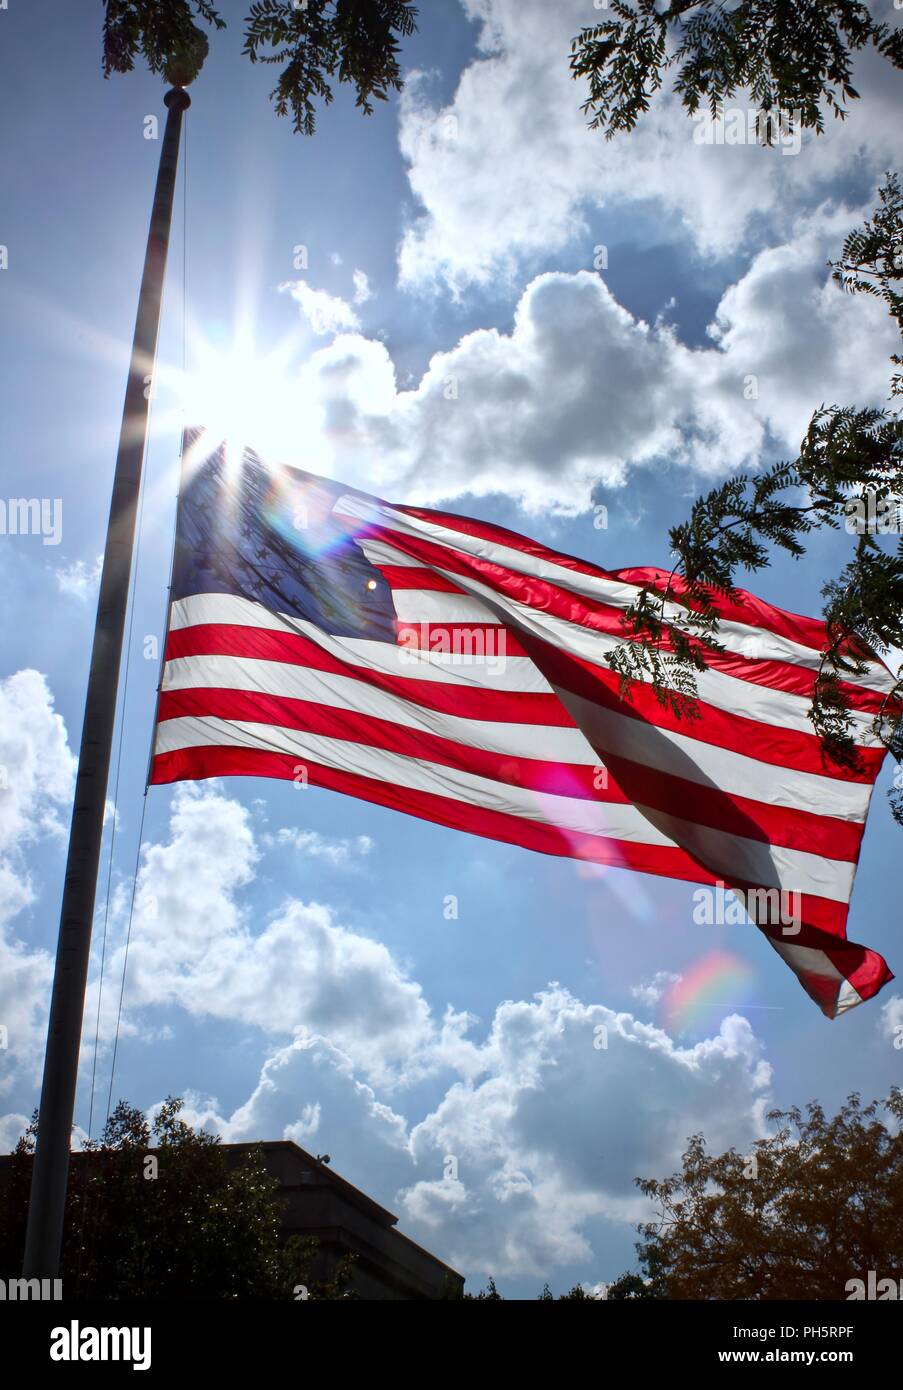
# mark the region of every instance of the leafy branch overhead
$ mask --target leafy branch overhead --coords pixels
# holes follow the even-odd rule
[[[389,92],[402,90],[399,41],[416,33],[417,8],[408,0],[302,0],[254,0],[246,17],[243,52],[250,61],[283,66],[271,95],[278,115],[291,114],[296,132],[312,135],[316,127],[316,102],[330,103],[333,99],[332,81],[349,84],[355,88],[357,107],[372,115],[374,100],[388,101]],[[200,31],[195,18],[222,29],[226,24],[209,0],[104,0],[106,11],[104,27],[104,73],[131,71],[138,56],[143,57],[152,72],[163,74],[170,54],[194,43]]]
[[[196,17],[221,30],[227,26],[209,0],[104,0],[105,12],[103,30],[103,76],[133,71],[137,58],[143,58],[151,72],[162,76],[170,59],[179,51],[194,48],[205,37],[194,21]]]
[[[310,0],[306,8],[294,8],[289,0],[255,0],[248,18],[244,53],[253,61],[285,65],[272,95],[279,116],[292,111],[294,130],[310,135],[315,131],[314,100],[320,98],[327,104],[333,100],[329,80],[337,74],[340,82],[353,83],[357,92],[356,104],[368,115],[373,111],[372,99],[387,101],[389,90],[400,91],[403,86],[398,58],[399,45],[395,34],[408,37],[416,31],[416,9],[405,0]]]
[[[611,137],[618,131],[631,131],[672,68],[676,70],[674,87],[689,115],[707,105],[714,118],[725,101],[740,91],[748,91],[761,116],[780,114],[820,133],[824,127],[823,104],[842,120],[846,102],[859,97],[851,82],[853,53],[871,45],[897,68],[903,68],[903,31],[876,21],[868,6],[855,0],[742,0],[728,8],[721,0],[677,0],[661,9],[655,0],[611,0],[612,19],[584,29],[572,40],[571,69],[574,78],[589,80],[589,94],[581,109],[591,116],[591,126]],[[766,126],[765,142],[770,144],[771,130]]]

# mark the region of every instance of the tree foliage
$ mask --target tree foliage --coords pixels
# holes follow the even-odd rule
[[[169,1097],[150,1124],[141,1111],[121,1101],[108,1120],[101,1139],[85,1143],[85,1156],[75,1155],[71,1163],[60,1275],[65,1297],[84,1299],[220,1299],[291,1300],[296,1286],[305,1285],[310,1299],[351,1297],[352,1264],[345,1260],[328,1283],[309,1277],[318,1242],[294,1237],[284,1242],[278,1237],[281,1215],[277,1180],[268,1174],[257,1151],[236,1167],[230,1167],[216,1137],[193,1129],[181,1118],[182,1100]],[[13,1154],[12,1170],[0,1193],[0,1268],[9,1273],[21,1268],[38,1112]]]
[[[589,81],[589,94],[581,109],[591,116],[591,128],[603,130],[609,139],[619,131],[631,131],[672,68],[676,70],[674,87],[689,115],[706,103],[714,119],[725,101],[745,89],[755,101],[765,142],[771,143],[771,123],[761,118],[776,115],[822,132],[825,107],[843,120],[847,103],[860,95],[851,84],[853,53],[871,45],[897,68],[903,68],[903,31],[876,21],[867,4],[852,0],[742,0],[729,5],[722,0],[679,0],[660,8],[657,0],[611,0],[612,19],[583,29],[572,42],[571,69],[574,78]]]
[[[659,1208],[655,1219],[639,1228],[642,1239],[637,1250],[643,1274],[622,1276],[608,1296],[730,1300],[845,1299],[848,1280],[903,1277],[903,1092],[893,1087],[888,1100],[864,1105],[853,1093],[833,1118],[813,1101],[804,1114],[797,1108],[771,1111],[768,1118],[779,1126],[770,1137],[756,1141],[751,1154],[709,1154],[702,1134],[690,1137],[680,1172],[664,1180],[636,1179],[638,1187]]]
[[[416,32],[417,8],[408,0],[309,0],[297,5],[290,0],[254,0],[245,19],[243,54],[252,61],[282,66],[272,97],[277,115],[291,114],[295,131],[311,136],[316,130],[316,102],[331,103],[334,79],[354,87],[357,105],[366,114],[372,114],[374,100],[387,101],[390,91],[400,91],[403,86],[399,61],[399,40]],[[171,54],[196,43],[198,19],[221,30],[226,24],[210,0],[104,0],[103,58],[105,75],[133,70],[137,58],[143,58],[152,72],[163,74]]]
[[[163,75],[168,62],[178,50],[193,47],[202,31],[194,21],[199,18],[217,29],[226,28],[225,23],[209,0],[104,0],[105,11],[103,30],[103,76],[133,71],[137,57],[143,58],[152,73]]]
[[[583,1285],[575,1285],[568,1292],[555,1296],[552,1292],[547,1282],[538,1296],[537,1301],[596,1301],[593,1295],[587,1292]],[[505,1301],[504,1295],[499,1292],[494,1278],[490,1277],[485,1288],[475,1294],[465,1293],[462,1296],[464,1300],[482,1301]]]

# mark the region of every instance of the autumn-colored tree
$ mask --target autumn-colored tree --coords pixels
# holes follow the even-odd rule
[[[639,1189],[658,1206],[657,1217],[639,1228],[643,1240],[636,1246],[643,1276],[623,1276],[608,1296],[725,1300],[845,1300],[851,1279],[866,1281],[870,1270],[879,1278],[903,1279],[903,1091],[894,1087],[887,1100],[864,1105],[854,1093],[832,1118],[814,1101],[805,1110],[772,1111],[768,1118],[779,1126],[771,1136],[757,1141],[749,1154],[709,1154],[702,1134],[690,1137],[680,1172],[665,1179],[636,1179]]]

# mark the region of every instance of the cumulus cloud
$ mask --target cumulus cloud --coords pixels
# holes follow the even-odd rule
[[[24,669],[0,682],[0,769],[2,776],[0,803],[0,854],[13,854],[43,835],[61,834],[64,828],[58,812],[71,801],[76,760],[69,747],[63,718],[53,709],[53,699],[45,676],[32,669]]]
[[[18,1140],[24,1133],[28,1124],[28,1119],[24,1114],[12,1113],[0,1117],[0,1154],[6,1154],[13,1150]]]
[[[52,977],[52,959],[46,951],[29,949],[23,942],[11,938],[6,931],[0,938],[0,1026],[4,1029],[5,1045],[0,1051],[0,1094],[10,1090],[15,1080],[35,1081],[38,1077],[46,1025],[50,984]]]
[[[692,1047],[680,1048],[666,1034],[623,1013],[583,1002],[554,984],[530,1001],[508,1001],[497,1008],[484,1042],[476,1046],[477,1075],[453,1077],[426,1114],[415,1094],[387,1105],[375,1087],[360,1081],[349,1055],[323,1037],[298,1038],[269,1057],[249,1099],[225,1116],[214,1099],[189,1098],[188,1117],[233,1141],[283,1137],[329,1149],[336,1170],[397,1213],[403,1230],[472,1276],[552,1277],[557,1269],[580,1267],[597,1280],[621,1271],[604,1268],[602,1242],[612,1222],[624,1232],[647,1213],[632,1181],[636,1175],[665,1175],[677,1164],[687,1135],[702,1128],[713,1146],[747,1146],[761,1134],[771,1075],[760,1045],[746,1019],[726,1017],[717,1034]]]
[[[337,1170],[400,1214],[403,1228],[457,1266],[501,1275],[546,1277],[555,1270],[583,1266],[594,1278],[618,1272],[598,1269],[600,1233],[612,1223],[625,1230],[646,1212],[632,1182],[636,1175],[667,1173],[678,1161],[687,1134],[701,1128],[714,1146],[748,1145],[761,1133],[772,1073],[748,1021],[727,1016],[713,1037],[682,1047],[660,1029],[551,985],[531,1000],[500,1003],[482,1042],[472,1036],[477,1021],[447,1005],[443,1017],[384,945],[342,925],[325,905],[289,901],[256,931],[240,904],[256,870],[258,851],[249,814],[214,785],[176,789],[168,842],[148,847],[139,879],[129,997],[132,1005],[167,1004],[256,1027],[278,1039],[250,1096],[226,1114],[215,1098],[188,1094],[187,1118],[233,1141],[283,1137],[330,1150]]]
[[[477,55],[463,72],[452,101],[443,108],[432,103],[429,75],[413,73],[402,96],[400,144],[419,211],[407,229],[399,251],[401,283],[421,287],[441,280],[459,294],[468,284],[487,284],[500,275],[512,277],[521,261],[553,255],[575,237],[587,235],[588,212],[652,200],[664,226],[682,226],[704,253],[724,254],[750,239],[757,225],[789,231],[798,212],[818,199],[841,171],[866,169],[876,177],[895,161],[898,132],[896,74],[886,61],[869,52],[858,58],[854,86],[864,94],[845,122],[830,120],[824,136],[804,135],[802,152],[794,158],[752,145],[704,145],[694,138],[694,126],[669,90],[659,95],[635,131],[610,141],[589,129],[579,107],[587,92],[569,77],[569,41],[592,18],[583,0],[461,0],[469,17],[478,24]]]
[[[814,409],[823,402],[881,404],[887,395],[893,330],[881,304],[847,296],[832,281],[825,262],[864,211],[826,205],[800,224],[795,239],[760,252],[717,305],[708,345],[689,348],[665,322],[645,323],[618,303],[600,274],[551,272],[534,277],[517,303],[512,330],[478,329],[434,357],[415,389],[398,390],[392,358],[383,344],[358,335],[342,334],[303,365],[298,406],[319,428],[304,440],[307,465],[388,496],[426,502],[502,491],[529,509],[573,513],[589,508],[595,489],[621,487],[635,468],[673,463],[712,477],[760,465],[776,453],[793,456]]]
[[[213,785],[184,784],[174,793],[169,841],[146,847],[137,885],[129,964],[130,1005],[175,1004],[189,1011],[253,1025],[270,1034],[328,1037],[370,1079],[411,1082],[446,1047],[459,1056],[463,1019],[452,1012],[437,1024],[420,989],[382,944],[339,923],[329,905],[290,899],[261,926],[243,902],[242,892],[254,879],[259,851],[248,811]],[[315,842],[329,853],[329,841]]]
[[[13,1081],[13,1068],[18,1065],[26,1076],[33,1079],[40,1059],[52,962],[47,951],[31,949],[14,934],[13,921],[37,896],[26,860],[26,849],[44,838],[61,836],[64,830],[61,814],[71,800],[75,763],[61,716],[54,709],[52,696],[45,677],[35,670],[25,668],[0,683],[0,1024],[4,1029],[5,1046],[0,1051],[0,1090],[8,1090]]]
[[[486,1270],[532,1274],[593,1259],[585,1227],[595,1218],[634,1223],[646,1210],[634,1187],[633,1177],[672,1171],[688,1133],[702,1128],[713,1147],[750,1143],[761,1132],[763,1101],[772,1076],[748,1021],[734,1015],[724,1020],[717,1035],[689,1048],[678,1047],[664,1032],[600,1005],[587,1005],[562,988],[551,987],[532,1000],[500,1004],[482,1054],[487,1072],[475,1083],[453,1085],[437,1108],[411,1131],[411,1149],[418,1166],[437,1175],[423,1178],[402,1192],[402,1204],[421,1229],[445,1230],[455,1260]],[[455,1187],[447,1188],[450,1157]]]
[[[903,996],[895,994],[890,996],[881,1009],[877,1025],[882,1034],[898,1047],[903,1046]]]
[[[501,1002],[480,1038],[476,1020],[444,1000],[433,1000],[385,945],[340,922],[327,905],[289,900],[262,921],[249,908],[261,854],[252,814],[214,783],[175,788],[168,837],[145,848],[137,886],[126,1001],[132,1027],[154,1025],[154,1007],[174,1007],[258,1030],[268,1054],[250,1096],[228,1107],[192,1091],[190,1069],[180,1087],[187,1099],[186,1118],[232,1141],[285,1138],[332,1153],[335,1169],[396,1212],[405,1231],[471,1274],[545,1278],[565,1268],[597,1282],[620,1271],[601,1267],[607,1231],[626,1231],[646,1213],[632,1179],[672,1171],[688,1134],[702,1129],[713,1146],[749,1145],[762,1131],[772,1075],[760,1043],[746,1019],[727,1016],[713,1036],[684,1047],[659,1028],[551,984],[532,999]],[[121,946],[114,954],[113,974],[121,965]]]

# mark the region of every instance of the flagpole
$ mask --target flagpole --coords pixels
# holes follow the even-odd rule
[[[152,208],[112,493],[86,699],[63,894],[26,1233],[24,1277],[56,1278],[60,1260],[80,1045],[96,889],[139,494],[148,423],[149,390],[155,363],[183,115],[192,102],[180,84],[165,93],[167,116]]]

